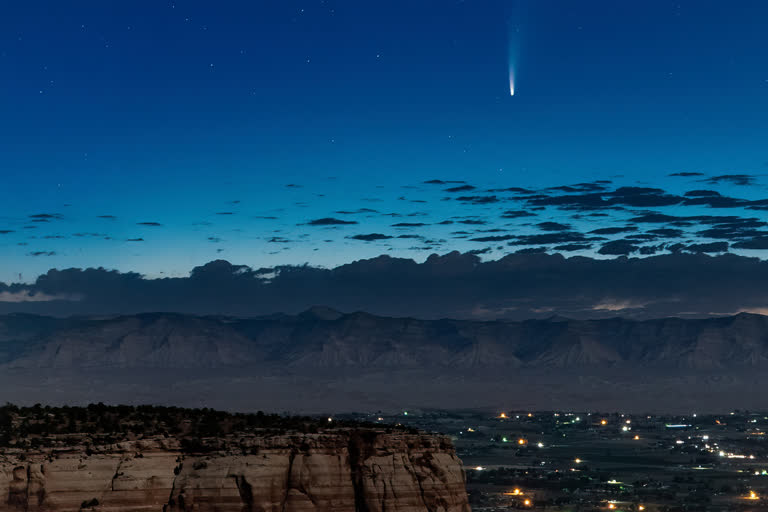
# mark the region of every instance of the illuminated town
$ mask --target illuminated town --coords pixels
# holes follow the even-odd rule
[[[768,501],[761,498],[768,494],[768,414],[740,411],[722,415],[691,414],[686,416],[634,415],[617,413],[500,411],[492,413],[410,410],[394,415],[375,414],[375,421],[397,423],[422,429],[447,433],[452,436],[467,475],[467,485],[473,512],[488,512],[514,509],[656,511],[767,510]],[[370,414],[356,417],[371,419]]]

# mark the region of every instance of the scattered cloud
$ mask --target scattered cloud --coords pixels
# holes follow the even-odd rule
[[[358,221],[351,221],[334,218],[326,217],[327,218],[322,218],[311,220],[306,225],[313,226],[319,226],[342,225],[347,225],[358,224]]]
[[[445,189],[445,192],[453,192],[451,193],[460,192],[464,192],[471,191],[476,189],[476,187],[471,185],[465,184],[467,185],[462,185]]]
[[[378,233],[372,233],[370,234],[359,234],[348,237],[355,240],[367,241],[368,242],[373,241],[384,240],[393,238],[394,237]]]
[[[699,172],[675,172],[677,173],[672,173],[667,176],[674,177],[691,177],[704,176],[704,174]]]
[[[751,175],[747,174],[728,174],[724,175],[721,175],[708,178],[702,181],[712,184],[717,184],[725,182],[735,185],[746,186],[754,184],[756,180],[756,176]]]

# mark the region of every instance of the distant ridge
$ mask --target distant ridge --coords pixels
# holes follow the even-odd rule
[[[704,319],[670,318],[638,321],[619,318],[596,320],[574,320],[556,316],[544,320],[508,321],[430,320],[381,317],[362,312],[345,313],[317,305],[297,315],[274,315],[250,319],[168,313],[151,313],[106,317],[75,317],[63,319],[25,315],[0,315],[0,365],[9,368],[218,368],[241,367],[290,368],[297,370],[354,368],[434,370],[500,368],[615,368],[636,366],[691,369],[768,368],[768,317],[744,313],[733,316]]]

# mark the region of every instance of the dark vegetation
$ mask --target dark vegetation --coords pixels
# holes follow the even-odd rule
[[[31,407],[21,407],[10,404],[0,407],[0,447],[33,448],[81,444],[103,445],[126,440],[154,436],[175,437],[181,439],[182,447],[185,451],[205,451],[213,446],[202,439],[244,434],[256,434],[265,436],[283,434],[288,432],[311,433],[341,429],[373,428],[391,430],[408,430],[400,426],[386,426],[344,419],[330,421],[326,418],[299,416],[284,416],[259,412],[253,414],[225,412],[207,408],[197,409],[144,405],[136,406],[124,405],[110,406],[100,403],[81,407],[54,407],[37,404]]]

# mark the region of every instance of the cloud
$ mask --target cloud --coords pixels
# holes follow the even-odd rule
[[[598,191],[607,190],[603,183],[593,182],[589,182],[587,183],[581,183],[573,185],[566,185],[550,187],[544,190],[553,190],[565,192],[569,193],[584,192],[593,192]]]
[[[163,225],[157,222],[138,222],[137,225],[147,226],[152,227],[160,227]]]
[[[571,229],[570,225],[555,222],[548,221],[546,222],[542,222],[535,225],[543,231],[567,231]]]
[[[187,277],[148,279],[136,273],[122,273],[101,268],[51,270],[29,285],[0,284],[0,295],[15,299],[0,303],[0,313],[21,312],[61,315],[131,313],[143,311],[174,311],[187,313],[250,316],[279,312],[296,313],[319,303],[345,311],[366,311],[377,314],[429,318],[474,318],[476,311],[497,312],[500,318],[518,319],[555,314],[585,319],[618,314],[642,318],[669,316],[703,316],[766,307],[768,296],[764,283],[768,281],[768,261],[732,254],[710,255],[685,252],[645,257],[602,259],[535,252],[526,249],[527,254],[510,254],[500,259],[482,262],[477,254],[432,254],[421,264],[410,259],[381,256],[326,269],[309,266],[248,267],[219,260],[194,268]],[[52,297],[76,297],[80,300],[22,301],[22,297],[39,294]],[[604,304],[624,305],[628,309],[604,308]]]
[[[486,191],[490,193],[499,192],[508,192],[522,194],[532,194],[535,192],[529,189],[518,187],[510,187],[506,188],[502,188],[490,189]]]
[[[75,295],[51,295],[44,293],[27,290],[21,289],[23,290],[12,291],[4,291],[0,292],[0,302],[5,303],[45,302],[56,301],[75,301],[80,300],[80,297]]]
[[[468,251],[467,254],[474,255],[479,255],[486,254],[492,252],[492,248],[490,247],[486,247],[482,249],[477,249]]]
[[[627,255],[638,251],[639,246],[628,240],[614,240],[616,241],[605,242],[597,252],[604,255]]]
[[[551,233],[534,235],[526,235],[516,236],[515,242],[511,242],[507,245],[529,245],[552,244],[561,244],[579,242],[585,242],[603,240],[603,238],[597,237],[590,238],[578,232],[559,232],[555,233]]]
[[[517,238],[515,235],[500,235],[496,236],[487,236],[468,239],[471,241],[476,242],[497,242],[511,240]]]
[[[400,222],[402,223],[397,223],[392,225],[392,227],[418,227],[425,226],[428,224],[422,223],[416,223]]]
[[[554,247],[554,251],[563,251],[568,252],[591,249],[592,245],[590,244],[567,244]]]
[[[674,238],[682,236],[683,231],[679,229],[669,228],[659,228],[655,229],[652,229],[647,232],[656,235],[660,237],[669,238]]]
[[[705,174],[698,172],[678,172],[670,174],[667,176],[674,177],[691,177],[702,176]]]
[[[462,192],[475,190],[477,188],[474,186],[470,185],[466,184],[468,185],[462,185],[445,189],[445,192]]]
[[[490,204],[499,202],[500,200],[497,196],[493,195],[494,196],[461,196],[456,198],[456,200],[464,203],[475,204],[475,205]]]
[[[356,240],[367,241],[371,241],[384,240],[393,238],[394,237],[378,233],[372,233],[370,234],[362,234],[354,235],[347,238]]]
[[[129,238],[124,241],[128,242],[144,242],[144,239],[142,238]]]
[[[36,221],[41,221],[58,220],[63,219],[63,215],[58,213],[40,213],[38,214],[34,214],[27,216],[31,219],[33,219]]]
[[[718,184],[724,182],[736,185],[745,186],[751,185],[755,183],[756,177],[752,175],[744,174],[729,174],[725,175],[721,175],[708,178],[702,181],[712,184]]]
[[[732,247],[743,249],[764,250],[768,249],[768,234],[765,236],[755,237],[742,241],[734,243]]]
[[[523,210],[507,210],[502,213],[501,217],[503,218],[510,219],[536,216],[536,214],[529,211]]]
[[[540,194],[528,198],[528,204],[539,206],[557,206],[564,209],[587,210],[614,208],[623,206],[640,207],[650,207],[669,206],[682,203],[683,197],[665,193],[662,189],[643,187],[621,187],[613,191],[590,192],[579,194],[552,195]]]
[[[603,310],[613,312],[618,312],[633,309],[638,309],[647,305],[647,302],[634,301],[630,299],[613,299],[607,298],[592,306],[593,310]]]
[[[712,242],[710,243],[692,244],[685,247],[686,251],[698,253],[712,253],[725,252],[728,250],[729,244],[726,242]]]
[[[14,230],[10,230],[4,229],[5,230],[0,230],[0,235],[3,235],[12,233],[16,232]]]
[[[348,215],[366,213],[379,213],[378,211],[373,209],[367,208],[361,208],[352,211],[348,211],[344,210],[334,212],[334,213]]]
[[[328,217],[311,220],[306,224],[312,226],[318,226],[341,225],[347,225],[358,224],[358,221],[350,221]]]
[[[591,234],[609,235],[614,234],[624,233],[637,231],[638,228],[635,226],[626,226],[622,227],[617,227],[599,228],[588,232]]]

